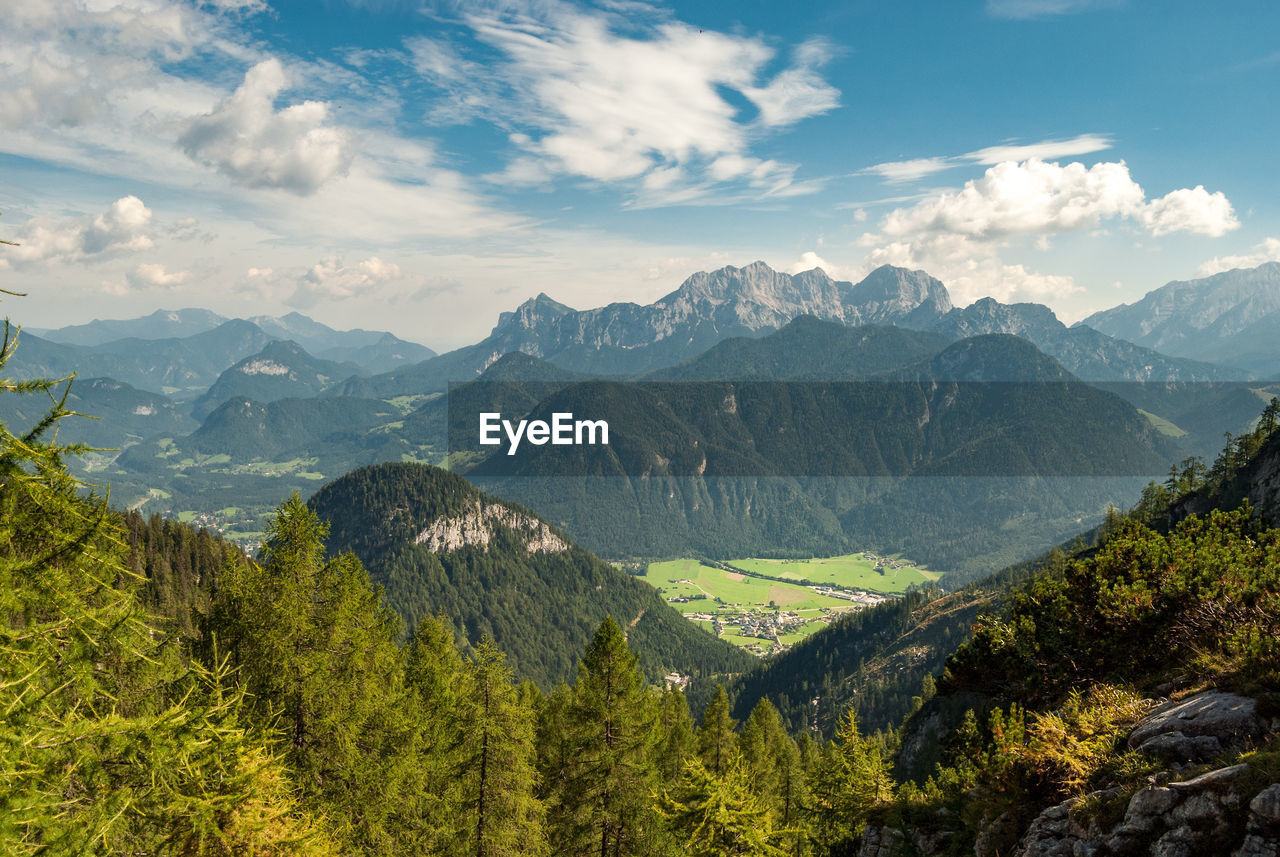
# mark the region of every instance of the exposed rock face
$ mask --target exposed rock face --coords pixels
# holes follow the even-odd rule
[[[1256,746],[1280,732],[1280,720],[1260,713],[1256,700],[1228,693],[1210,691],[1156,706],[1134,726],[1127,739],[1127,746],[1167,762],[1172,772],[1160,775],[1159,783],[1132,793],[1117,787],[1043,809],[1029,824],[1014,810],[985,822],[975,838],[973,853],[980,857],[1103,857],[1280,857],[1280,782],[1259,788],[1260,775],[1247,762],[1218,768],[1180,781],[1174,772]],[[939,815],[934,833],[870,827],[864,832],[858,857],[937,857],[955,852],[943,831],[954,826]]]
[[[1203,515],[1215,508],[1235,508],[1242,499],[1248,501],[1259,518],[1270,526],[1280,525],[1280,432],[1270,437],[1255,457],[1236,477],[1232,485],[1227,486],[1225,497],[1203,490],[1192,493],[1182,498],[1169,510],[1169,523],[1173,524],[1193,514]]]
[[[1257,715],[1255,702],[1251,699],[1225,693],[1207,692],[1182,700],[1164,703],[1141,720],[1130,734],[1128,741],[1130,748],[1173,764],[1208,762],[1229,750],[1243,750],[1260,740],[1269,729]]]
[[[470,509],[462,513],[436,519],[414,539],[415,544],[425,545],[432,552],[450,552],[469,546],[486,547],[500,528],[512,531],[524,541],[525,549],[530,553],[558,553],[567,550],[568,546],[565,541],[552,532],[547,524],[530,515],[516,511],[498,503],[483,504],[477,499]]]
[[[688,358],[731,336],[753,336],[779,329],[798,316],[808,315],[849,325],[894,324],[918,328],[928,327],[953,307],[944,285],[924,272],[883,266],[857,284],[833,280],[821,268],[792,275],[775,271],[761,261],[739,268],[733,266],[692,275],[675,291],[648,306],[621,302],[579,312],[542,295],[503,315],[483,346],[499,353],[521,351],[571,368],[600,371],[641,371]]]
[[[1280,331],[1280,263],[1270,262],[1253,269],[1236,269],[1198,280],[1172,282],[1151,292],[1132,305],[1123,305],[1097,313],[1084,320],[1085,324],[1103,332],[1172,355],[1216,362],[1271,373],[1280,367],[1274,343]]]
[[[1275,854],[1280,842],[1280,784],[1274,784],[1253,795],[1242,792],[1250,766],[1243,764],[1211,771],[1188,781],[1144,789],[1130,796],[1123,820],[1110,829],[1102,829],[1096,819],[1082,817],[1077,808],[1081,800],[1073,799],[1045,810],[1032,822],[1017,854],[1021,857],[1053,857],[1147,855],[1158,857],[1198,857],[1202,855],[1229,855],[1233,857],[1261,857]],[[1115,789],[1092,797],[1115,798],[1119,793]]]

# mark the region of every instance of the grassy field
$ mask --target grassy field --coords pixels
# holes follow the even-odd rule
[[[899,595],[912,585],[920,585],[939,579],[941,574],[910,565],[894,568],[888,565],[899,560],[885,558],[886,566],[877,571],[875,559],[866,559],[862,553],[834,557],[799,560],[751,559],[733,560],[730,565],[751,572],[785,580],[807,580],[819,584],[831,584],[839,587],[862,589],[872,592]]]
[[[685,559],[650,564],[644,578],[669,600],[674,597],[696,598],[700,593],[706,598],[671,605],[684,613],[715,612],[718,598],[726,606],[737,606],[747,609],[771,609],[770,602],[783,609],[799,611],[827,608],[849,608],[849,602],[829,596],[820,595],[805,587],[792,583],[770,581],[741,575],[704,565],[698,561]]]
[[[1168,420],[1155,414],[1138,408],[1138,412],[1143,415],[1154,428],[1162,435],[1173,437],[1180,437],[1185,436],[1187,432]]]
[[[820,594],[802,585],[780,581],[764,580],[705,565],[697,560],[686,559],[651,563],[643,577],[669,602],[674,598],[688,598],[693,600],[671,603],[673,607],[713,634],[718,619],[721,626],[720,638],[759,654],[765,654],[791,645],[825,626],[827,622],[841,613],[859,608],[849,601]],[[777,616],[782,613],[795,614],[799,621],[779,634],[777,642],[741,633],[743,621],[756,617]]]
[[[813,585],[864,590],[888,596],[903,593],[908,587],[937,580],[942,574],[910,565],[891,566],[900,559],[870,557],[861,553],[837,557],[802,560],[743,559],[724,564],[742,572],[707,565],[694,558],[650,563],[643,576],[676,609],[714,634],[718,623],[720,638],[760,655],[787,648],[819,630],[843,612],[859,609],[863,605],[820,593],[795,581],[807,580]],[[771,630],[762,633],[761,622]],[[777,640],[767,638],[776,633]]]

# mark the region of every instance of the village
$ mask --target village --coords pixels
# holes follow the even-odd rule
[[[716,605],[714,610],[684,613],[687,619],[704,624],[718,636],[729,634],[743,638],[752,638],[762,642],[743,643],[745,650],[760,657],[784,651],[791,646],[781,638],[804,629],[814,623],[829,624],[847,612],[875,605],[887,600],[885,596],[863,591],[841,590],[823,586],[806,587],[818,594],[850,602],[852,607],[822,607],[800,611],[783,609],[773,604],[766,606],[723,601],[702,596],[687,597],[679,596],[668,598],[670,603],[683,604],[707,599]]]

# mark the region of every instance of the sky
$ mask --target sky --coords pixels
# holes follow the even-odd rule
[[[854,282],[882,263],[922,268],[945,282],[959,306],[983,297],[1048,304],[1068,323],[1175,281],[1280,259],[1280,46],[1280,4],[1118,0],[1006,0],[650,3],[637,0],[505,0],[452,3],[429,0],[0,0],[0,237],[21,246],[0,246],[0,288],[28,293],[0,307],[13,320],[41,328],[199,305],[233,317],[297,310],[335,327],[385,329],[440,350],[478,341],[506,311],[540,292],[582,309],[622,300],[651,303],[696,271],[760,261],[790,273],[817,267]]]

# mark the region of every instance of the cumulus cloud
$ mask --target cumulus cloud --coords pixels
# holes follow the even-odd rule
[[[8,85],[0,89],[0,127],[13,128],[40,119],[54,127],[82,125],[100,113],[103,96],[86,76],[74,68],[75,62],[59,57],[34,56],[24,68],[16,69],[8,80]]]
[[[910,207],[895,209],[885,217],[880,230],[888,236],[900,237],[934,233],[954,233],[980,240],[996,240],[1019,234],[1064,232],[1094,227],[1107,218],[1130,218],[1146,226],[1153,236],[1182,231],[1217,237],[1239,226],[1229,201],[1220,193],[1209,194],[1201,187],[1177,190],[1150,202],[1124,162],[1101,162],[1087,168],[1079,162],[1062,165],[1034,159],[1024,162],[1003,162],[988,169],[980,179],[970,180],[959,191],[943,191]]]
[[[282,63],[274,58],[260,62],[248,70],[240,87],[211,113],[192,120],[178,142],[192,159],[213,167],[236,182],[251,187],[281,188],[302,195],[311,194],[332,177],[347,174],[355,151],[349,133],[327,124],[328,106],[324,102],[306,101],[277,110],[273,104],[288,82]]]
[[[104,213],[55,221],[47,218],[35,218],[24,224],[13,238],[20,246],[7,248],[4,259],[19,267],[54,263],[83,262],[111,255],[149,249],[154,245],[149,234],[153,213],[136,195],[117,199]]]
[[[1199,266],[1198,272],[1199,276],[1207,276],[1239,268],[1253,268],[1268,262],[1280,261],[1280,238],[1268,237],[1252,248],[1250,253],[1238,255],[1217,256]]]
[[[143,263],[135,267],[127,276],[128,282],[136,288],[168,287],[183,284],[190,276],[190,271],[169,271],[163,264],[155,263]]]
[[[776,51],[759,38],[705,31],[667,19],[645,24],[642,15],[628,18],[628,34],[619,33],[619,19],[555,2],[510,5],[497,13],[467,17],[473,36],[499,53],[502,61],[482,66],[470,61],[446,41],[418,39],[410,44],[416,69],[444,94],[434,114],[466,118],[483,117],[515,131],[510,138],[519,151],[498,181],[540,183],[560,174],[602,182],[634,182],[645,202],[697,199],[719,184],[737,183],[763,196],[796,190],[795,166],[752,155],[751,148],[757,137],[838,107],[839,92],[821,77],[820,69],[833,53],[827,42],[812,39],[796,47],[782,71],[768,72]],[[753,108],[746,111],[725,96],[732,91]]]
[[[1215,237],[1219,237],[1237,228],[1239,224],[1229,201],[1222,192],[1208,193],[1202,185],[1191,189],[1178,189],[1150,202],[1140,213],[1141,221],[1155,237],[1175,232],[1187,232]]]
[[[348,265],[338,256],[323,259],[309,266],[283,269],[268,267],[253,267],[248,269],[237,291],[269,300],[283,299],[284,303],[305,310],[327,301],[338,301],[370,295],[380,287],[401,279],[401,268],[374,255],[354,265]]]
[[[1015,240],[1024,238],[1031,247],[1046,249],[1051,235],[1098,228],[1109,221],[1125,221],[1141,227],[1154,236],[1180,232],[1217,237],[1239,226],[1230,202],[1222,193],[1209,193],[1202,187],[1176,190],[1150,201],[1124,162],[1100,162],[1089,168],[1078,162],[1062,165],[1033,158],[1024,162],[999,162],[959,189],[934,193],[909,206],[892,209],[880,222],[878,232],[863,234],[858,243],[869,249],[866,265],[888,264],[925,268],[945,280],[962,303],[987,294],[1002,300],[1018,299],[1047,300],[1078,292],[1081,287],[1069,277],[1036,272],[1021,264],[1005,265],[1000,253]]]

